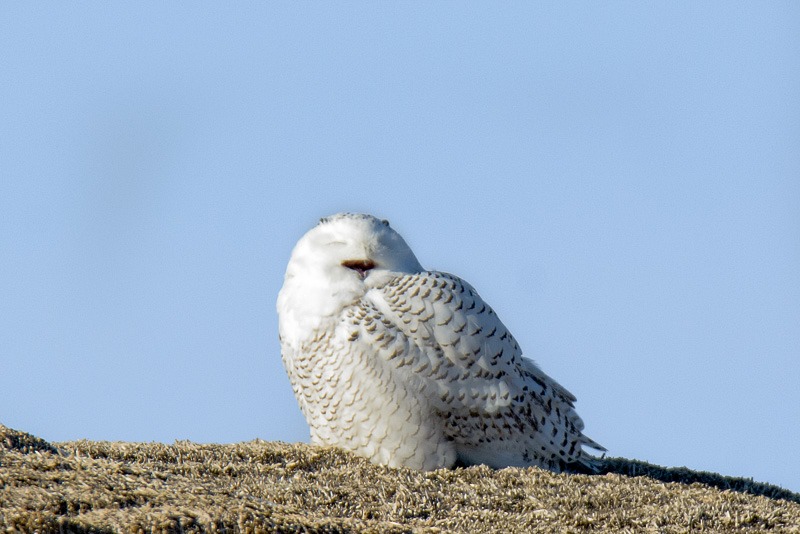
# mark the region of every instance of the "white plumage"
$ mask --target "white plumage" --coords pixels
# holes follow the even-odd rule
[[[454,275],[424,270],[404,240],[386,222],[366,214],[340,214],[325,218],[302,237],[293,250],[277,304],[283,361],[299,404],[309,424],[313,444],[340,446],[381,464],[426,470],[461,465],[484,464],[495,467],[536,465],[558,471],[573,463],[591,467],[594,458],[583,450],[584,445],[602,451],[602,447],[582,434],[583,424],[574,409],[575,397],[523,356],[519,346],[492,309],[469,284]]]

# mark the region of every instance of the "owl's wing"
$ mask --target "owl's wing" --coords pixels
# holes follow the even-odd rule
[[[425,394],[444,419],[451,439],[462,444],[478,463],[488,463],[485,447],[507,448],[494,463],[509,465],[545,465],[556,467],[565,463],[589,461],[581,449],[582,444],[602,450],[600,446],[582,434],[583,424],[574,409],[574,396],[523,356],[518,344],[491,308],[470,285],[456,276],[434,271],[399,276],[367,293],[360,308],[359,342],[383,348],[377,351],[400,376]],[[522,442],[509,446],[511,439]]]

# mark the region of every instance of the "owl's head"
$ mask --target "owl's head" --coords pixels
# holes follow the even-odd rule
[[[375,272],[386,271],[405,273],[423,270],[414,254],[400,235],[392,229],[388,222],[366,214],[342,213],[320,219],[319,224],[306,233],[299,241],[293,251],[286,274],[300,274],[304,271],[313,272],[315,276],[329,277],[333,279],[364,279]]]
[[[414,254],[400,235],[392,229],[388,222],[366,214],[340,213],[323,219],[300,239],[294,248],[286,271],[284,283],[278,298],[278,311],[281,322],[281,337],[286,337],[285,326],[291,323],[302,323],[306,326],[312,327],[326,317],[332,316],[361,297],[372,287],[378,287],[398,274],[419,272],[423,269]]]

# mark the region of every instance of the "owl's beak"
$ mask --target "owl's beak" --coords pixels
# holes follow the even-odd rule
[[[374,261],[367,259],[358,259],[354,260],[346,260],[342,262],[342,266],[352,270],[356,271],[362,279],[365,278],[368,272],[369,271],[376,267],[376,265]]]

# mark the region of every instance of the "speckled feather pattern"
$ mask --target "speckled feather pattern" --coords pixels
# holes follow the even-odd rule
[[[582,433],[583,424],[574,408],[575,397],[522,355],[520,347],[493,310],[470,285],[454,275],[423,270],[400,237],[384,222],[370,216],[342,214],[324,219],[308,236],[321,227],[332,226],[322,239],[296,247],[279,301],[283,361],[302,411],[310,425],[312,442],[343,447],[381,464],[428,470],[460,464],[485,464],[496,467],[536,465],[558,471],[573,463],[591,467],[592,459],[582,448],[604,449]],[[319,255],[321,269],[307,268],[306,254]],[[362,272],[354,272],[343,265],[375,265]],[[302,297],[304,310],[298,313],[293,309]],[[292,261],[304,266],[293,271]],[[314,286],[310,294],[304,283]]]

